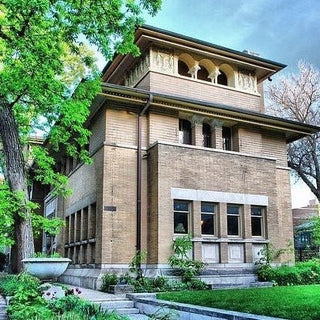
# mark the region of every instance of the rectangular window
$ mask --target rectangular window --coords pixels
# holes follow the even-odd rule
[[[215,235],[216,221],[216,205],[212,203],[202,202],[201,205],[201,226],[202,234],[205,235]]]
[[[240,236],[240,206],[234,205],[227,205],[227,229],[228,235],[233,236]]]
[[[251,222],[252,236],[263,237],[264,235],[264,208],[262,207],[252,206],[251,209]]]
[[[177,234],[188,234],[189,230],[189,211],[190,206],[188,201],[183,201],[175,200],[174,203],[174,233]]]
[[[222,134],[223,146],[223,150],[232,150],[231,135],[231,128],[229,127],[222,127]]]

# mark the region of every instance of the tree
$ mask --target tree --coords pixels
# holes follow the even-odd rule
[[[90,161],[86,148],[90,132],[82,126],[88,116],[90,103],[100,88],[100,80],[92,58],[82,49],[84,41],[96,46],[108,60],[114,53],[139,55],[139,50],[133,43],[135,28],[142,23],[141,15],[145,11],[154,15],[159,8],[162,0],[0,0],[0,135],[2,146],[1,163],[7,185],[1,190],[2,196],[10,198],[10,206],[0,206],[0,216],[8,215],[8,207],[12,218],[12,224],[9,216],[5,219],[14,229],[14,239],[16,246],[16,271],[22,270],[21,259],[30,256],[34,252],[32,225],[31,219],[34,208],[29,199],[28,189],[31,172],[35,179],[44,184],[51,184],[57,193],[67,194],[66,185],[66,177],[55,171],[55,162],[44,147],[33,147],[31,156],[35,164],[34,169],[30,168],[26,151],[28,146],[30,133],[37,129],[47,130],[47,144],[56,152],[63,147],[67,155],[77,157],[86,162]],[[78,58],[85,67],[81,74],[86,73],[86,81],[81,81],[74,92],[69,88],[76,88],[75,83],[70,87],[70,77],[65,75],[72,72],[75,68],[65,66],[70,55]]]
[[[267,96],[270,102],[269,108],[274,114],[291,120],[295,120],[303,123],[320,126],[320,72],[316,68],[309,64],[300,61],[298,65],[299,70],[299,74],[292,74],[287,78],[282,78],[278,81],[267,88]],[[320,134],[317,133],[289,144],[288,149],[288,165],[293,169],[295,174],[304,181],[320,202]]]

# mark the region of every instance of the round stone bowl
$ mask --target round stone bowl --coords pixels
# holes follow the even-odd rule
[[[56,279],[65,272],[71,260],[67,258],[29,258],[21,260],[23,261],[25,271],[34,276],[42,280],[45,279]]]

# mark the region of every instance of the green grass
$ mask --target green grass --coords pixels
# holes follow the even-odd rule
[[[171,301],[209,307],[243,312],[276,317],[294,320],[320,320],[320,285],[305,285],[303,286],[292,286],[265,288],[221,290],[192,291],[170,292],[157,294],[157,298]]]

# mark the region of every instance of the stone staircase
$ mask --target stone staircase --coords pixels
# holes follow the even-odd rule
[[[6,310],[7,306],[6,301],[1,295],[0,297],[0,320],[7,320],[7,314]]]

